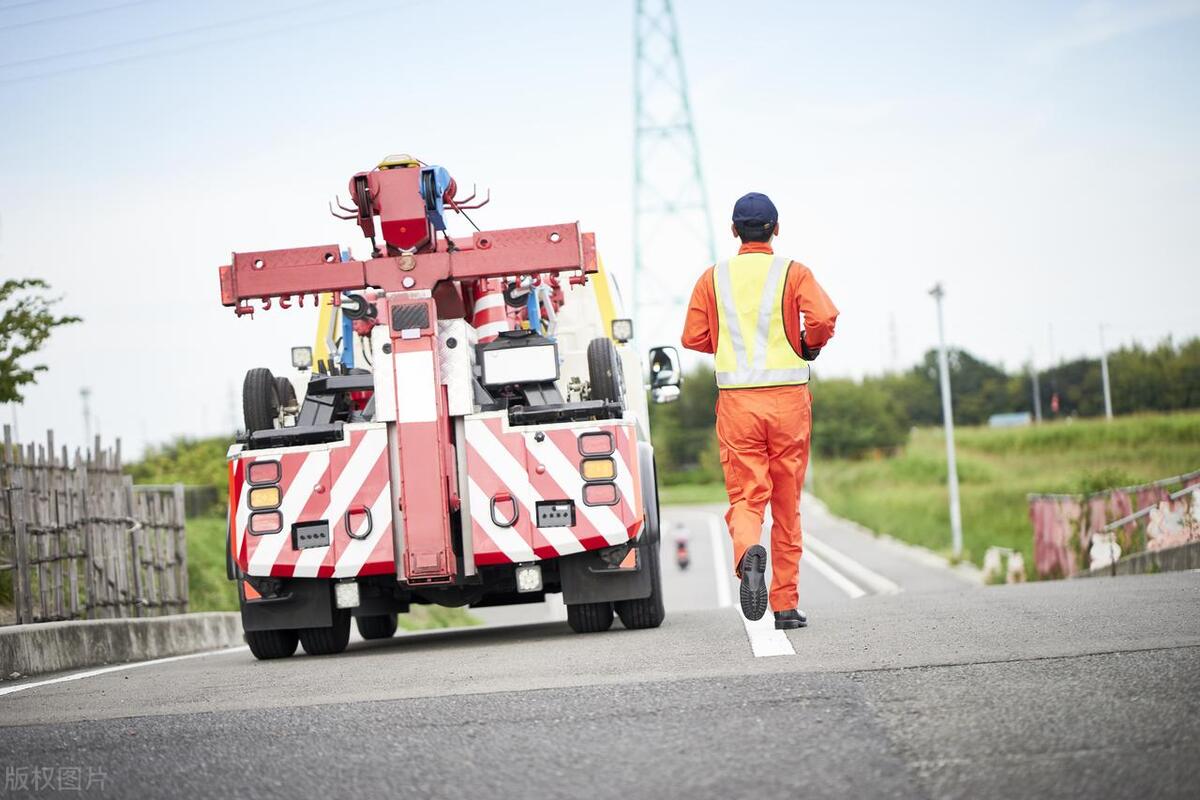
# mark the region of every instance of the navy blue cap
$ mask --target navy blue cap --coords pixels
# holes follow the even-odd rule
[[[735,204],[731,220],[736,224],[744,224],[764,226],[773,225],[778,222],[778,212],[772,201],[763,193],[751,192],[741,197]]]

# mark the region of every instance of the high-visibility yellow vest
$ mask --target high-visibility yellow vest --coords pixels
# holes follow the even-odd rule
[[[746,253],[718,263],[713,271],[718,313],[718,341],[715,356],[717,386],[722,389],[796,385],[808,383],[809,366],[787,339],[784,325],[782,300],[790,259],[766,253]]]

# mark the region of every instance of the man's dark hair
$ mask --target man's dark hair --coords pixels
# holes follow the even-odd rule
[[[763,225],[744,223],[738,223],[736,227],[739,238],[744,242],[752,242],[761,243],[769,241],[773,233],[774,227],[774,223],[768,223]]]

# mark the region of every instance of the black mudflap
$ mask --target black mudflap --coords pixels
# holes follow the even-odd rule
[[[563,601],[568,605],[585,603],[608,602],[649,597],[653,589],[649,570],[641,567],[635,570],[614,569],[599,555],[599,551],[589,551],[558,559]],[[647,551],[641,551],[638,558],[642,558]]]
[[[289,579],[284,581],[278,596],[243,601],[241,610],[243,629],[247,631],[327,627],[332,624],[332,582],[324,579]]]

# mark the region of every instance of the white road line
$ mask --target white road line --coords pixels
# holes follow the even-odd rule
[[[724,546],[728,537],[723,534],[720,523],[715,515],[706,513],[710,540],[710,547],[712,554],[715,573],[717,606],[721,608],[732,606],[731,579],[731,571],[727,570],[724,555]]]
[[[745,618],[738,608],[737,613],[743,623],[755,657],[792,656],[796,654],[790,640],[783,631],[774,629],[774,617],[770,611],[758,621],[751,621]]]
[[[805,548],[810,549],[816,555],[836,568],[858,584],[868,589],[874,594],[896,594],[901,591],[901,587],[886,577],[875,572],[854,559],[811,535],[806,533],[803,538]]]
[[[852,599],[856,599],[865,595],[865,591],[840,573],[810,550],[803,551],[802,559],[815,569],[838,588],[844,592]]]
[[[246,645],[222,649],[116,665],[60,677],[5,687],[0,687],[0,696],[11,694],[33,688],[84,679],[114,672],[202,657],[246,652],[250,649]]]
[[[783,631],[774,629],[774,616],[769,613],[757,621],[750,621],[743,616],[739,607],[734,611],[743,623],[754,657],[766,657],[795,655],[795,651],[789,639]],[[724,535],[719,518],[712,514],[706,514],[714,563],[718,606],[723,608],[732,606],[731,571],[727,569],[724,554],[724,547],[728,537]]]

